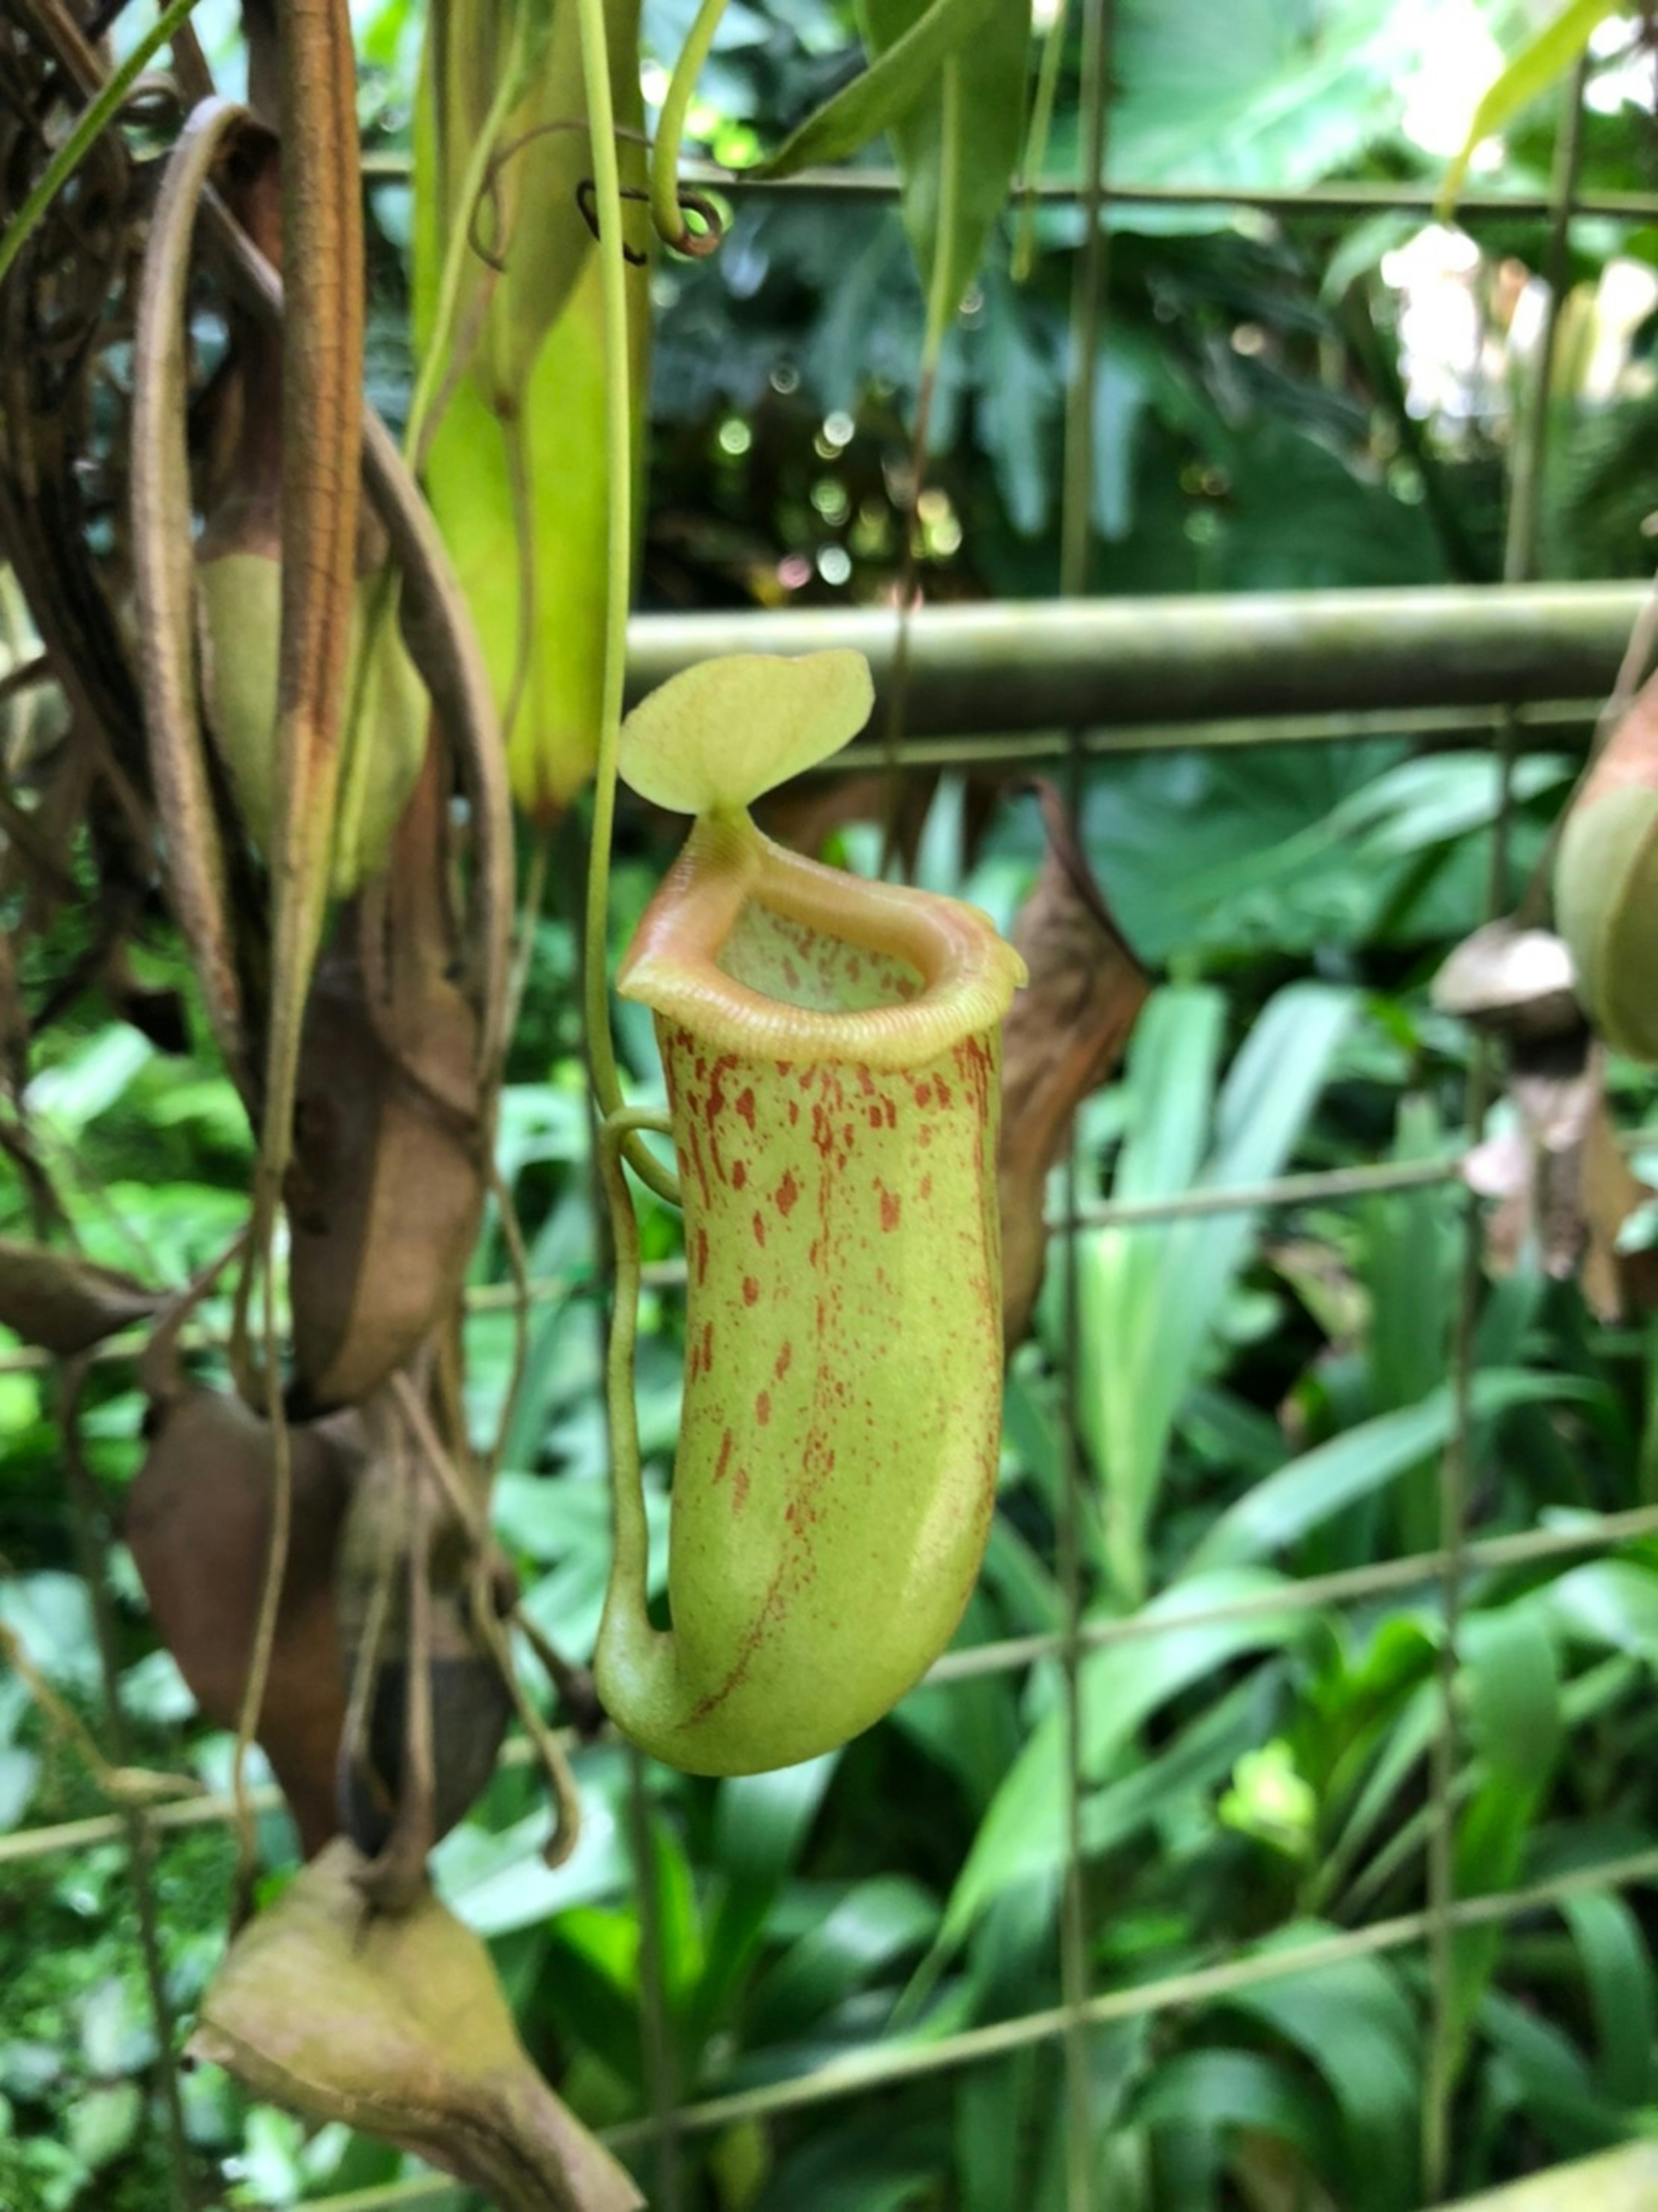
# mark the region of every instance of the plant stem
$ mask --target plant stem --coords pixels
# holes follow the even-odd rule
[[[1011,271],[1014,283],[1023,284],[1028,281],[1035,261],[1035,221],[1039,181],[1049,138],[1069,11],[1069,0],[1062,0],[1046,33],[1029,130],[1021,162],[1023,191]]]
[[[631,467],[628,310],[620,179],[603,0],[578,0],[584,80],[594,174],[607,368],[605,442],[609,485],[604,653],[585,924],[583,1002],[593,1086],[601,1117],[608,1117],[624,1105],[610,1021],[606,965],[610,861],[626,653],[627,612],[631,585]],[[630,1129],[624,1141],[625,1157],[649,1188],[671,1203],[677,1202],[677,1182]]]
[[[650,202],[653,224],[665,242],[680,251],[694,251],[697,241],[686,228],[680,198],[678,166],[686,116],[698,77],[710,50],[726,6],[726,0],[701,0],[694,23],[677,61],[662,106],[650,164]]]

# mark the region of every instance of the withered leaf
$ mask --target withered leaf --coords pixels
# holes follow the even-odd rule
[[[234,1728],[240,1715],[266,1565],[275,1485],[270,1426],[233,1397],[192,1388],[161,1409],[158,1431],[125,1502],[124,1530],[159,1631],[203,1714],[220,1727]],[[353,1420],[290,1427],[293,1516],[270,1667],[256,1734],[293,1808],[305,1851],[313,1854],[337,1830],[334,1803],[335,1771],[344,1717],[344,1695],[335,1594],[336,1559],[357,1454]]]
[[[1003,1031],[1003,1103],[999,1167],[1003,1259],[1004,1342],[1010,1352],[1025,1335],[1043,1275],[1048,1236],[1045,1216],[1046,1177],[1062,1153],[1077,1107],[1118,1066],[1151,985],[1148,977],[1114,922],[1055,790],[1042,783],[1036,787],[1050,843],[1040,872],[1014,928],[1013,939],[1029,969],[1029,985],[1016,996]]]
[[[240,1931],[203,2002],[189,2055],[227,2068],[253,2094],[323,2121],[343,2121],[410,2150],[490,2195],[501,2212],[629,2212],[645,2202],[630,2177],[574,2118],[535,2070],[520,2044],[484,1945],[426,1889],[406,1912],[388,1916],[367,1905],[359,1884],[365,1862],[347,1839],[338,1838],[295,1878],[274,1905]]]
[[[164,1302],[164,1294],[150,1291],[125,1274],[94,1265],[79,1257],[8,1239],[0,1239],[0,1322],[26,1341],[61,1358],[73,1357],[125,1327],[154,1315]]]
[[[428,1335],[458,1298],[483,1207],[487,1105],[479,1078],[477,1018],[453,976],[457,957],[447,913],[447,858],[438,749],[434,744],[396,836],[392,875],[361,897],[353,913],[355,942],[320,963],[307,1004],[299,1073],[294,1160],[286,1187],[291,1231],[290,1284],[296,1369],[316,1405],[359,1403]]]
[[[1465,1178],[1476,1193],[1498,1200],[1485,1228],[1488,1260],[1497,1273],[1511,1273],[1524,1249],[1534,1241],[1546,1272],[1558,1280],[1576,1275],[1586,1302],[1600,1320],[1613,1320],[1631,1306],[1646,1309],[1658,1302],[1658,1253],[1622,1253],[1618,1242],[1625,1220],[1654,1194],[1637,1181],[1619,1146],[1604,1096],[1604,1050],[1581,1030],[1576,1036],[1515,1048],[1507,1085],[1517,1124],[1471,1151],[1464,1164]]]

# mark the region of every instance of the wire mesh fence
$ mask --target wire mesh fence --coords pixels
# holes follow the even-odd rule
[[[1459,1895],[1452,1846],[1462,1751],[1455,1695],[1460,1611],[1470,1578],[1497,1571],[1604,1552],[1658,1533],[1658,1505],[1485,1537],[1470,1532],[1469,1477],[1481,1221],[1467,1199],[1458,1312],[1446,1382],[1455,1408],[1450,1445],[1441,1456],[1436,1547],[1205,1608],[1157,1607],[1106,1620],[1086,1620],[1078,1525],[1087,1477],[1069,1406],[1058,1567],[1065,1612],[1055,1632],[951,1650],[926,1678],[933,1686],[1058,1662],[1066,1684],[1067,1754],[1060,2005],[958,2033],[880,2040],[859,2054],[735,2094],[682,2100],[662,2057],[669,2042],[653,1916],[641,1920],[650,2111],[607,2130],[614,2147],[654,2158],[655,2202],[670,2211],[680,2200],[675,2149],[683,2138],[856,2097],[1045,2044],[1064,2050],[1072,2124],[1071,2212],[1089,2207],[1090,2032],[1108,2023],[1193,2006],[1308,1969],[1388,1952],[1419,1951],[1429,1977],[1432,2022],[1423,2164],[1435,2192],[1446,2171],[1451,2073],[1448,2007],[1451,1946],[1459,1932],[1528,1919],[1586,1892],[1658,1885],[1658,1850],[1623,1854],[1521,1888]],[[1257,1612],[1354,1607],[1426,1589],[1443,1620],[1427,1826],[1425,1906],[1312,1940],[1273,1942],[1188,1972],[1101,1990],[1093,1985],[1082,1917],[1082,1657]],[[1220,601],[1188,614],[1181,653],[1142,604],[1143,665],[1125,659],[1128,630],[1106,606],[1011,611],[1005,636],[965,653],[919,621],[910,644],[908,737],[883,757],[932,765],[1053,762],[1078,786],[1090,757],[1172,744],[1349,742],[1376,730],[1491,744],[1505,784],[1530,736],[1587,726],[1645,592],[1626,585],[1548,594],[1530,590],[1553,340],[1570,223],[1580,214],[1633,226],[1658,216],[1658,196],[1634,192],[1575,197],[1582,72],[1578,73],[1547,195],[1470,194],[1467,216],[1540,217],[1550,223],[1551,315],[1524,406],[1514,460],[1503,602],[1472,593],[1377,595],[1369,609]],[[1041,189],[1081,206],[1086,228],[1072,316],[1079,360],[1096,357],[1106,318],[1109,207],[1225,204],[1285,218],[1429,210],[1432,192],[1409,185],[1328,185],[1305,191],[1105,184],[1111,27],[1109,0],[1086,0],[1084,16],[1084,172],[1074,184]],[[1292,1176],[1145,1202],[1081,1202],[1071,1173],[1051,1265],[1063,1271],[1067,1384],[1078,1375],[1077,1241],[1085,1231],[1148,1229],[1184,1218],[1398,1198],[1458,1182],[1461,1155]],[[137,1890],[151,1894],[155,1859],[181,1832],[232,1819],[230,1799],[205,1795],[0,1835],[0,1867],[124,1842]],[[644,689],[687,658],[752,641],[747,617],[641,626],[635,683]],[[768,650],[851,641],[890,657],[892,617],[760,617]],[[360,2212],[459,2201],[457,2185],[434,2175],[319,2199],[318,2212]],[[1275,619],[1295,622],[1298,661],[1260,701],[1259,647]],[[793,179],[794,193],[891,198],[896,181],[879,171]],[[1094,380],[1078,378],[1067,475],[1087,479]],[[1145,670],[1166,671],[1184,668],[1169,712],[1142,719]],[[1086,594],[1085,522],[1066,527],[1066,595]],[[1500,914],[1509,896],[1501,805],[1488,911]],[[590,1273],[531,1285],[533,1297],[604,1292]],[[1477,1133],[1487,1104],[1487,1077],[1476,1060],[1466,1121]],[[473,1294],[474,1311],[501,1310],[518,1293],[495,1288]],[[647,1281],[671,1290],[683,1269],[671,1261],[649,1270]],[[398,181],[397,163],[371,163],[370,187]],[[8,1352],[0,1373],[41,1365],[37,1354]],[[131,1358],[137,1339],[106,1343],[100,1358]],[[156,1994],[161,2048],[172,2048],[172,2022]],[[755,190],[722,173],[704,181]],[[1228,693],[1251,711],[1218,710]]]

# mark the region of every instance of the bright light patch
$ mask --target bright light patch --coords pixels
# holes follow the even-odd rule
[[[1402,128],[1406,137],[1430,154],[1448,160],[1461,150],[1473,122],[1479,102],[1505,67],[1505,57],[1472,0],[1433,0],[1429,33],[1418,68],[1405,82]],[[1489,142],[1476,151],[1472,167],[1488,169],[1500,156],[1500,148]]]

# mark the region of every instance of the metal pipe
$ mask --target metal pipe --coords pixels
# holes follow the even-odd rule
[[[912,736],[956,736],[1277,715],[1525,704],[1605,696],[1648,586],[1623,582],[1538,586],[1437,586],[1065,601],[997,602],[922,608],[912,616],[906,724]],[[788,655],[840,646],[866,653],[880,690],[890,675],[898,625],[894,612],[878,607],[641,616],[629,628],[629,698],[634,700],[686,665],[720,653],[756,651]]]
[[[1243,210],[1291,219],[1414,212],[1433,217],[1442,190],[1438,182],[1327,183],[1299,190],[1112,181],[1107,188],[1113,210],[1207,208]],[[759,177],[688,159],[680,165],[683,183],[740,199],[763,198],[896,204],[902,194],[898,173],[889,167],[809,169],[784,179]],[[1538,222],[1549,218],[1554,204],[1546,192],[1465,191],[1457,198],[1456,220],[1464,226],[1484,221]],[[1658,194],[1631,190],[1582,193],[1573,204],[1580,215],[1644,224],[1658,217]],[[407,186],[412,180],[412,157],[402,151],[366,152],[361,168],[366,185]],[[1074,206],[1085,198],[1084,185],[1075,179],[1048,176],[1029,186],[1029,195],[1046,205]],[[1010,198],[1026,197],[1025,185],[1016,180]]]

